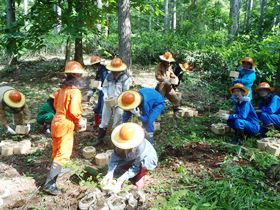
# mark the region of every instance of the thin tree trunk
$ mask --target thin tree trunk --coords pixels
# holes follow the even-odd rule
[[[252,12],[253,4],[253,0],[247,0],[246,5],[246,9],[244,21],[244,32],[247,32],[245,33],[249,32],[250,28],[251,10]]]
[[[118,24],[119,44],[119,55],[122,59],[127,65],[128,67],[127,72],[131,75],[130,71],[132,62],[131,57],[131,30],[130,11],[130,0],[118,0]]]
[[[176,31],[177,21],[176,17],[177,19],[177,12],[176,7],[177,1],[175,0],[173,0],[173,10],[172,21],[173,19],[172,24],[172,28],[174,32]]]
[[[65,66],[66,64],[70,59],[71,51],[71,47],[70,36],[68,36],[65,47]]]
[[[25,21],[24,22],[26,27],[28,23],[26,19],[26,18],[28,14],[28,0],[24,0],[24,17]]]
[[[262,39],[264,30],[265,20],[266,16],[266,12],[267,0],[260,0],[260,18],[259,33],[259,38]]]
[[[13,0],[6,0],[7,10],[6,16],[7,26],[7,33],[12,35],[13,34],[16,32],[16,26],[15,7],[15,1]],[[9,64],[13,64],[17,63],[17,51],[16,40],[13,36],[9,36],[6,47],[8,56],[9,56]]]
[[[169,0],[164,0],[164,28],[166,32],[168,31],[169,27],[169,8],[168,10],[169,6]]]
[[[278,95],[280,95],[280,51],[279,49],[278,56],[279,54],[278,59],[278,64],[276,76],[276,84]]]
[[[149,8],[150,13],[149,16],[149,31],[153,30],[152,29],[152,6],[150,3]]]
[[[239,25],[239,21],[240,5],[240,0],[231,0],[230,3],[230,13],[229,18],[230,16],[229,31],[228,42],[231,43],[236,35],[237,35]]]
[[[59,33],[60,32],[62,27],[61,24],[61,20],[62,10],[58,5],[54,5],[54,11],[56,12],[57,16],[57,24],[54,28],[54,32],[57,33]]]
[[[82,41],[82,37],[77,37],[79,38],[75,38],[75,49],[74,60],[82,64],[83,65],[84,65],[83,60],[83,48]]]
[[[275,0],[274,11],[273,25],[275,29],[278,27],[279,27],[280,19],[280,0]]]

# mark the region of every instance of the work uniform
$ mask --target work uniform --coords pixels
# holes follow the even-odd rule
[[[169,81],[171,78],[175,78],[176,76],[172,70],[171,66],[168,68],[166,68],[161,62],[156,68],[156,73],[155,75],[157,80],[159,81],[157,89],[161,94],[162,96],[167,98],[170,102],[172,102],[175,107],[178,106],[179,106],[179,99],[172,85]]]
[[[127,90],[129,90],[131,84],[131,80],[128,75],[124,72],[122,72],[116,77],[111,73],[108,74],[103,84],[102,90],[104,95],[108,97],[109,98],[116,98],[123,92]],[[114,114],[113,125],[112,124],[113,129],[115,127],[122,122],[122,120],[123,110],[116,106],[112,108],[106,105],[106,102],[103,107],[102,114],[102,118],[101,123],[99,127],[102,128],[107,128],[112,114]]]
[[[279,129],[280,127],[280,97],[276,95],[270,93],[266,99],[262,101],[259,105],[261,112],[259,116],[260,116],[260,120],[263,122],[264,126],[266,126],[272,124],[273,124],[275,128]]]
[[[233,83],[233,84],[240,83],[244,85],[249,91],[249,93],[248,95],[252,101],[252,87],[256,78],[256,71],[254,67],[251,69],[243,69],[241,68],[239,72],[239,76]]]
[[[140,173],[141,173],[141,169],[144,168],[148,170],[153,170],[156,168],[158,160],[157,154],[154,148],[149,141],[145,139],[135,150],[135,152],[133,152],[129,153],[127,157],[121,157],[115,152],[114,151],[112,155],[108,165],[108,172],[115,172],[115,174],[121,175],[126,178],[124,179],[126,180],[130,179],[136,176]]]
[[[38,123],[41,124],[51,124],[51,122],[55,114],[55,110],[52,102],[54,101],[49,99],[39,108],[39,109],[38,113],[37,118],[36,117]]]
[[[165,103],[164,99],[158,92],[153,89],[147,88],[143,88],[138,91],[138,92],[141,96],[142,100],[140,105],[139,106],[141,112],[141,116],[139,118],[142,123],[144,128],[146,132],[146,137],[153,145],[153,140],[148,137],[153,137],[154,129],[154,123],[155,121],[160,115],[163,111],[165,107]],[[124,114],[123,118],[123,122],[127,122],[130,118],[132,114],[130,111],[126,111]]]
[[[31,118],[31,113],[28,108],[27,104],[25,104],[18,113],[13,113],[13,117],[15,125],[21,125],[28,124]],[[5,92],[11,90],[16,90],[12,87],[8,86],[4,86],[0,87],[0,123],[3,125],[8,124],[8,122],[6,116],[6,112],[5,108],[7,108],[7,112],[9,112],[8,107],[3,101],[3,97]]]
[[[248,97],[242,97],[241,101],[236,102],[234,109],[234,114],[230,114],[227,123],[230,127],[236,130],[244,130],[244,133],[253,135],[258,133],[260,129],[259,120],[257,115]]]
[[[74,86],[70,87],[62,87],[58,92],[55,97],[54,101],[54,105],[56,112],[51,125],[51,133],[53,141],[53,151],[52,155],[53,161],[58,163],[62,165],[69,161],[72,153],[74,137],[74,130],[76,126],[78,126],[82,113],[82,107],[81,103],[82,97],[80,90]]]

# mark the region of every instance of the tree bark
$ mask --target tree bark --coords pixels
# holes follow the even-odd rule
[[[169,8],[168,10],[169,6],[169,0],[164,0],[164,28],[166,32],[168,32],[169,26]]]
[[[75,49],[74,60],[84,65],[83,58],[83,47],[82,40],[83,34],[82,32],[83,22],[82,18],[78,15],[77,18],[78,18],[77,21],[77,36],[75,38]],[[83,8],[82,0],[80,0],[75,2],[75,9],[77,13],[80,14],[83,12],[82,6]]]
[[[250,25],[251,13],[253,6],[253,0],[247,0],[246,4],[246,8],[244,22],[244,32],[247,33],[248,33],[250,29]]]
[[[177,10],[176,6],[177,2],[176,0],[173,0],[173,7],[172,22],[172,28],[174,32],[176,31],[177,21]]]
[[[260,16],[259,31],[259,38],[262,39],[263,35],[265,22],[266,14],[267,0],[260,0]]]
[[[70,36],[68,36],[67,39],[65,47],[65,64],[64,67],[69,60],[70,60],[71,52],[71,47]]]
[[[57,24],[54,28],[54,32],[57,33],[59,33],[60,32],[62,27],[61,25],[61,21],[62,9],[58,6],[60,5],[54,5],[54,11],[56,12],[57,16]]]
[[[7,33],[10,34],[9,38],[8,38],[6,47],[8,56],[9,56],[9,64],[13,64],[17,63],[17,51],[16,40],[13,36],[13,35],[16,31],[16,25],[15,6],[15,1],[13,0],[6,0],[6,4],[7,6],[6,10],[7,10],[6,16],[7,26]]]
[[[230,12],[229,16],[230,18],[229,29],[228,42],[231,43],[236,35],[237,35],[238,31],[239,23],[240,5],[240,0],[231,0],[230,3]]]
[[[274,16],[273,21],[273,25],[275,29],[278,27],[279,27],[280,19],[280,0],[275,0],[274,11],[273,10]]]
[[[278,56],[278,65],[276,75],[276,85],[278,96],[280,93],[280,51],[279,49]]]
[[[76,38],[75,39],[75,49],[74,60],[82,64],[83,65],[84,65],[83,60],[83,48],[82,41],[82,37],[78,37]]]
[[[28,23],[26,19],[26,18],[28,14],[28,0],[24,0],[24,17],[25,21],[24,22],[26,27]]]
[[[127,64],[128,68],[127,71],[130,75],[131,73],[130,71],[132,62],[131,55],[131,30],[130,11],[130,0],[118,0],[118,24],[119,44],[119,55],[123,61]]]
[[[152,29],[152,6],[150,2],[149,9],[150,12],[149,17],[149,31],[153,30]]]

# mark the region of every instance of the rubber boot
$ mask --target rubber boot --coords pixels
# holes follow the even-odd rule
[[[236,130],[235,131],[235,135],[231,142],[229,143],[237,145],[242,145],[245,138],[244,130],[242,129],[238,129]]]
[[[146,138],[153,146],[154,144],[154,137],[153,139],[154,133],[152,132],[147,132],[146,134]]]
[[[180,109],[181,110],[178,106],[174,106],[173,109],[173,114],[174,118],[178,119],[180,117],[179,114]]]
[[[51,168],[45,183],[43,187],[43,190],[47,193],[53,195],[57,195],[61,194],[61,191],[57,188],[56,183],[57,178],[60,173],[62,169],[62,167],[59,163],[53,162],[51,166]]]
[[[99,131],[97,139],[95,142],[93,142],[92,146],[96,146],[102,143],[103,143],[104,138],[106,135],[106,130],[108,129],[104,128],[99,128]]]
[[[94,116],[94,126],[93,126],[95,129],[98,128],[101,122],[101,116],[99,114],[95,113]]]

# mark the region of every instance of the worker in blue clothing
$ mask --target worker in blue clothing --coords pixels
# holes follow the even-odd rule
[[[270,86],[267,82],[261,82],[255,90],[258,94],[260,96],[260,100],[261,100],[257,111],[260,119],[262,121],[263,125],[262,129],[261,130],[263,134],[270,130],[275,129],[273,128],[280,129],[280,97],[272,93],[274,90],[274,88]]]
[[[245,134],[250,135],[254,135],[258,133],[260,129],[259,120],[255,110],[250,101],[250,98],[248,97],[247,96],[249,92],[247,88],[242,84],[238,83],[233,86],[229,88],[229,90],[232,95],[231,99],[235,105],[233,114],[223,114],[221,117],[222,119],[227,121],[228,126],[234,129],[235,131],[235,136],[233,140],[230,142],[233,144],[237,144],[242,145],[243,142],[245,137]]]
[[[123,92],[118,98],[118,105],[121,109],[125,110],[123,117],[123,122],[127,122],[131,118],[132,114],[138,117],[140,121],[141,121],[146,132],[146,137],[152,145],[153,144],[154,126],[155,121],[160,115],[163,111],[165,107],[165,102],[163,96],[158,92],[154,89],[148,88],[143,88],[137,91],[131,90]]]
[[[237,79],[233,81],[233,84],[240,83],[242,84],[248,89],[249,93],[248,95],[252,101],[252,87],[256,78],[256,73],[255,66],[256,66],[252,58],[250,57],[246,57],[240,60],[241,67],[240,65],[239,75]]]
[[[95,55],[90,58],[90,62],[94,70],[95,68],[96,72],[96,80],[101,82],[100,85],[98,95],[98,101],[95,107],[94,108],[94,128],[98,129],[99,126],[101,122],[102,111],[104,103],[103,91],[101,91],[101,88],[105,79],[108,74],[108,70],[107,70],[105,65],[103,65],[102,60],[99,56],[95,56]]]

